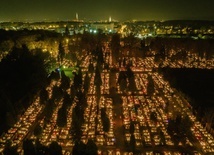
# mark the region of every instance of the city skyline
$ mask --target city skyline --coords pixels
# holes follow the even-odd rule
[[[214,5],[214,1],[208,0],[203,1],[197,0],[190,0],[186,1],[182,0],[178,1],[179,0],[174,1],[166,0],[160,1],[152,0],[148,1],[142,0],[137,0],[133,1],[129,0],[121,1],[123,0],[111,1],[113,0],[107,1],[108,0],[98,1],[99,0],[88,1],[84,0],[80,2],[76,0],[67,1],[69,0],[57,1],[46,0],[44,1],[39,0],[37,1],[33,0],[33,1],[22,0],[18,1],[12,0],[2,0],[0,3],[0,15],[1,13],[0,21],[36,21],[51,20],[55,21],[60,20],[71,20],[75,19],[75,14],[78,13],[79,19],[88,21],[89,20],[108,20],[109,16],[111,16],[113,20],[117,20],[121,21],[128,20],[214,20],[214,10],[212,9]]]

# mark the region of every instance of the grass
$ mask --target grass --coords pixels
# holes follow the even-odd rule
[[[65,70],[63,69],[65,73],[65,75],[69,77],[69,78],[73,78],[74,77],[72,71],[73,70]]]
[[[68,68],[62,68],[60,69],[64,71],[66,76],[70,77],[68,78],[73,78],[74,77],[73,72],[74,71],[76,70],[76,67],[72,67]]]

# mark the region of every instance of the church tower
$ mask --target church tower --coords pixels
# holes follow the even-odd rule
[[[109,18],[109,22],[112,22],[111,15]]]
[[[76,21],[80,20],[78,18],[78,13],[76,13]]]

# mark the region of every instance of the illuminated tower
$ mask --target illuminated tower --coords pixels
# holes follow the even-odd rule
[[[110,23],[112,20],[110,15],[109,20]]]
[[[76,13],[76,19],[78,22],[78,13]]]

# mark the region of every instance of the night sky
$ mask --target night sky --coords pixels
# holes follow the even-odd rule
[[[121,21],[126,20],[130,20],[134,19],[139,20],[168,20],[179,19],[202,20],[214,20],[214,0],[0,0],[0,21],[8,21],[31,20],[35,21],[46,20],[71,20],[75,18],[76,11],[79,15],[79,18],[85,20],[105,20],[110,16],[114,19]]]

